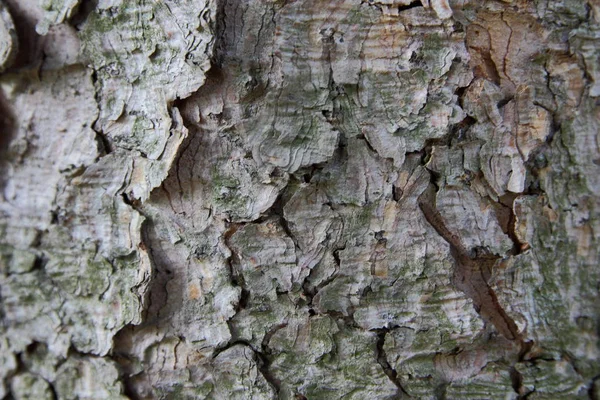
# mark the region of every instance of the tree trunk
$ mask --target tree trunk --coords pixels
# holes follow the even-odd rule
[[[43,0],[5,0],[0,3],[0,158],[2,198],[0,205],[0,398],[15,399],[273,399],[518,399],[599,399],[600,353],[600,251],[600,2],[596,0],[327,0]]]

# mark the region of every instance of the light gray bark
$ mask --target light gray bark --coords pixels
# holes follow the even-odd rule
[[[600,120],[600,2],[576,0],[367,0],[164,0],[0,0],[0,188],[0,398],[29,399],[203,398],[218,399],[363,399],[600,398],[599,290]]]

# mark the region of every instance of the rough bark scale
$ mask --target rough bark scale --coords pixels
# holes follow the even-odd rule
[[[600,3],[596,1],[354,0],[227,0],[163,1],[5,0],[0,5],[0,113],[1,139],[0,268],[0,396],[14,399],[137,398],[366,399],[599,398],[599,301],[600,89]]]

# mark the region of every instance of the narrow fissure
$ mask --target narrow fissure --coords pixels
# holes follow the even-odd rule
[[[276,395],[279,395],[281,392],[281,381],[275,377],[269,369],[271,362],[267,355],[266,355],[261,352],[254,350],[256,355],[259,360],[257,367],[259,371],[267,382],[275,391]]]
[[[114,149],[113,145],[105,134],[97,126],[98,121],[100,117],[100,112],[98,111],[98,115],[97,115],[95,120],[91,122],[91,128],[96,134],[95,138],[98,144],[99,148],[100,158],[111,153]],[[97,105],[99,110],[101,102],[100,95],[101,89],[99,86],[97,71],[93,69],[91,76],[93,86],[95,91],[94,95],[94,99]]]
[[[384,349],[385,339],[386,334],[389,332],[389,329],[374,329],[373,332],[376,332],[377,336],[376,351],[376,358],[377,362],[381,367],[386,375],[393,384],[398,388],[397,393],[397,399],[409,398],[411,397],[406,391],[403,387],[401,383],[396,370],[392,368],[387,359],[386,353]]]
[[[597,384],[600,380],[600,375],[598,375],[591,379],[590,385],[588,391],[588,395],[590,399],[591,400],[596,400],[599,398],[600,394],[600,389]]]
[[[115,363],[119,372],[119,381],[123,384],[124,394],[133,400],[141,398],[136,390],[136,386],[134,382],[135,377],[145,373],[144,371],[135,373],[134,368],[136,361],[135,356],[131,356],[129,347],[135,338],[136,330],[154,326],[158,327],[161,321],[160,309],[168,302],[168,295],[166,288],[168,281],[173,278],[172,273],[168,270],[159,266],[159,262],[154,253],[153,237],[155,226],[152,218],[144,213],[142,205],[138,200],[129,198],[126,194],[122,193],[123,202],[131,207],[146,217],[141,227],[141,235],[142,245],[146,250],[151,267],[150,276],[147,283],[147,288],[143,294],[140,324],[127,324],[114,334],[111,352],[109,356]]]
[[[3,190],[6,184],[7,174],[5,171],[8,166],[10,144],[16,135],[17,133],[16,119],[14,115],[11,107],[2,90],[0,90],[0,133],[1,131],[0,137],[0,190]]]
[[[524,388],[523,383],[523,377],[521,373],[513,366],[512,366],[509,371],[512,385],[512,387],[515,393],[517,393],[519,399],[523,399],[526,394],[524,393],[526,389]]]
[[[416,8],[423,7],[422,2],[421,0],[416,0],[406,5],[402,5],[398,6],[398,11],[401,12]]]
[[[0,132],[3,132],[0,136],[0,153],[1,159],[4,159],[5,153],[7,151],[12,140],[16,135],[17,132],[16,119],[8,100],[3,92],[0,89]]]
[[[25,4],[19,0],[7,0],[3,2],[9,11],[14,24],[18,41],[18,51],[13,61],[11,66],[6,72],[18,71],[20,69],[38,69],[43,62],[44,57],[43,50],[44,37],[38,34],[35,28],[36,23],[35,19],[30,16],[28,11],[29,5]]]
[[[79,31],[81,30],[80,26],[87,20],[89,16],[97,7],[99,0],[80,0],[80,1],[69,20],[69,22],[75,29]]]
[[[459,237],[448,229],[443,218],[435,206],[435,193],[431,189],[425,191],[418,200],[419,206],[428,222],[436,231],[450,246],[450,252],[455,264],[454,281],[455,285],[471,299],[478,314],[487,322],[491,322],[501,335],[510,340],[516,340],[522,343],[522,339],[515,322],[506,313],[500,305],[495,293],[488,283],[487,274],[492,270],[493,266],[501,257],[490,255],[481,255],[473,254],[464,248]]]
[[[319,284],[315,286],[310,286],[310,279],[314,269],[311,270],[309,274],[305,279],[302,285],[302,290],[304,295],[308,301],[309,313],[312,312],[314,316],[315,314],[313,302],[314,298],[318,293],[322,289],[328,285],[332,282],[337,278],[340,267],[341,260],[340,262],[339,252],[347,247],[344,246],[334,249],[332,253],[336,266],[334,273],[331,276],[324,280]]]
[[[517,235],[517,218],[514,211],[514,202],[520,194],[507,193],[498,200],[500,201],[495,201],[489,197],[489,201],[497,208],[497,219],[504,234],[508,236],[513,245],[510,251],[507,255],[517,256],[529,248],[529,244],[522,242]]]

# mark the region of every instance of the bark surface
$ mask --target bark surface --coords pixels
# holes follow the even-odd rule
[[[0,399],[399,399],[600,399],[600,234],[600,2],[596,0],[329,0],[0,0]]]

